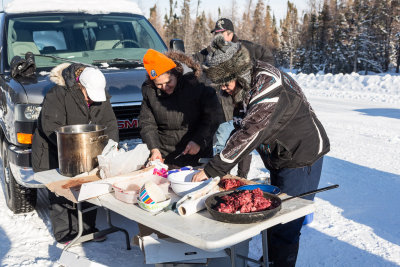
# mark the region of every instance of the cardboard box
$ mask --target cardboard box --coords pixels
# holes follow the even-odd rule
[[[180,263],[207,263],[207,259],[213,258],[228,257],[224,250],[216,252],[208,252],[192,246],[177,240],[170,237],[162,238],[158,238],[157,234],[153,234],[146,236],[136,236],[136,240],[144,255],[145,261],[146,264],[169,263],[173,262]]]
[[[62,196],[75,203],[91,198],[95,197],[112,192],[112,184],[121,181],[132,179],[141,179],[144,177],[148,177],[153,175],[154,166],[151,166],[144,169],[121,175],[114,177],[105,179],[101,179],[97,174],[88,176],[69,178],[46,184],[46,187],[51,191],[55,193],[60,196]],[[56,172],[50,175],[61,175]]]

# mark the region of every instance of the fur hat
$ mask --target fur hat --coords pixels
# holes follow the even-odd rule
[[[226,42],[222,35],[216,35],[211,44],[211,51],[208,55],[204,67],[203,65],[204,71],[209,79],[216,85],[221,85],[235,79],[245,91],[250,90],[252,62],[248,50],[238,42],[239,43]]]

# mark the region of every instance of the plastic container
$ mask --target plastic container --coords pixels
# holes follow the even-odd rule
[[[153,204],[161,202],[166,200],[167,198],[165,193],[159,185],[152,181],[147,181],[141,188],[139,194],[139,198],[141,202],[148,204]]]
[[[154,182],[161,188],[165,195],[168,195],[168,190],[170,183],[167,179],[156,175],[151,175],[149,176],[139,176],[132,179],[116,182],[112,185],[112,189],[113,187],[115,193],[114,196],[119,200],[128,203],[132,204],[137,203],[137,199],[142,186],[147,182],[152,181]]]
[[[169,205],[171,201],[171,198],[170,198],[166,200],[161,202],[150,204],[148,204],[139,200],[138,199],[138,203],[139,207],[143,209],[144,210],[151,212],[156,212],[161,211],[161,210]]]
[[[140,187],[136,184],[135,184],[130,181],[123,181],[125,182],[114,183],[112,186],[114,190],[115,196],[117,199],[126,203],[132,204],[137,202],[138,193],[140,189]]]
[[[257,188],[259,188],[264,192],[270,193],[276,195],[280,193],[281,191],[278,187],[270,185],[264,184],[257,184],[255,185],[246,185],[238,187],[237,190],[253,190]]]
[[[209,179],[205,181],[199,182],[191,182],[193,175],[197,173],[199,171],[197,170],[181,170],[183,171],[173,172],[168,174],[168,180],[170,181],[172,190],[179,196],[183,196],[191,192],[199,189],[203,187],[211,181],[213,179]]]

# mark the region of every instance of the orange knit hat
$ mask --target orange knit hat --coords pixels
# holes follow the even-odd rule
[[[148,73],[151,80],[153,80],[162,74],[176,67],[176,65],[173,60],[169,58],[165,55],[157,51],[149,48],[143,58],[143,62],[144,66]]]

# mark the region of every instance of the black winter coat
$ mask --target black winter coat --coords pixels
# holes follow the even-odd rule
[[[147,144],[149,150],[156,148],[160,150],[166,164],[172,164],[178,166],[187,166],[185,165],[198,166],[198,158],[208,158],[213,156],[212,145],[213,137],[218,127],[222,120],[222,110],[214,89],[198,82],[197,78],[191,72],[181,76],[178,80],[177,85],[174,91],[170,96],[153,86],[153,81],[146,81],[142,87],[143,100],[139,117],[139,122],[140,132],[143,142]],[[201,150],[197,155],[185,155],[180,157],[176,160],[173,159],[184,150],[189,141],[193,141],[200,146]]]
[[[330,150],[330,143],[324,128],[311,107],[301,89],[291,76],[264,62],[257,62],[252,72],[252,80],[251,89],[243,103],[245,112],[244,117],[240,124],[240,128],[235,131],[229,139],[225,147],[220,154],[216,156],[205,166],[204,170],[208,177],[224,176],[239,161],[250,153],[253,149],[257,149],[266,167],[270,170],[278,170],[284,168],[294,168],[310,166]]]
[[[119,141],[119,136],[117,122],[116,118],[110,103],[110,97],[107,93],[107,101],[103,102],[93,103],[89,108],[86,102],[84,96],[75,81],[75,69],[81,66],[77,64],[71,65],[64,70],[67,65],[63,64],[55,68],[58,73],[64,84],[55,86],[46,94],[38,121],[38,125],[33,137],[32,150],[32,165],[35,172],[58,168],[57,138],[55,131],[62,126],[80,124],[97,124],[106,126],[105,133],[111,139],[117,142]]]
[[[246,40],[242,40],[240,39],[234,34],[232,41],[234,43],[240,42],[249,52],[250,53],[250,57],[254,64],[257,60],[260,61],[266,62],[272,65],[275,65],[275,60],[273,55],[271,51],[263,46]],[[193,57],[196,60],[200,63],[203,64],[205,63],[207,56],[210,52],[211,51],[211,47],[209,46],[194,54]]]

